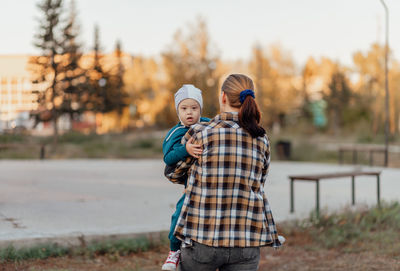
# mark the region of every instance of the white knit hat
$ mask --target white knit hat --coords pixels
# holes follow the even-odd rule
[[[179,103],[186,99],[193,99],[198,102],[200,106],[201,111],[203,106],[202,91],[191,84],[184,84],[175,94],[175,105],[177,112],[178,110]]]

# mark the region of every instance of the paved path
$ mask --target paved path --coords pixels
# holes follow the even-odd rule
[[[39,238],[51,238],[63,236],[125,234],[167,230],[174,205],[182,192],[181,187],[168,182],[163,176],[163,163],[158,160],[71,160],[49,161],[14,161],[0,160],[0,241],[6,241]],[[342,166],[323,164],[284,162],[273,162],[266,189],[266,193],[277,221],[306,216],[315,207],[315,188],[313,183],[295,183],[296,214],[289,214],[289,182],[287,178],[288,174],[319,173],[350,170],[352,166]],[[321,206],[332,210],[348,205],[351,199],[350,181],[346,179],[337,179],[321,183]],[[381,188],[382,200],[400,200],[400,169],[383,169]],[[361,203],[376,204],[376,180],[370,177],[357,177],[356,202]]]

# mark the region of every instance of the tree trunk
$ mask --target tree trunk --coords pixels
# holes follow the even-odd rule
[[[333,116],[332,125],[333,131],[335,136],[338,136],[339,132],[339,119],[340,111],[339,113],[337,109],[333,110]]]
[[[53,142],[54,148],[56,148],[58,143],[58,133],[59,135],[58,128],[58,117],[54,109],[53,112]]]
[[[57,67],[55,63],[55,54],[54,50],[51,57],[51,61],[52,67],[54,71],[54,77],[52,83],[51,90],[52,88],[51,104],[52,102],[52,109],[53,129],[53,140],[54,150],[57,146],[58,140],[58,126],[57,124],[58,120],[58,116],[56,107],[55,102],[56,94],[55,85],[56,87],[57,73]]]
[[[74,114],[75,113],[71,112],[69,114],[70,121],[70,125],[69,130],[72,131],[73,131],[74,116]]]

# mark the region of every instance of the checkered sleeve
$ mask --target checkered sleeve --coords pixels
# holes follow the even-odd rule
[[[264,163],[262,171],[262,179],[265,184],[265,182],[269,173],[270,161],[270,143],[268,138],[265,134],[264,140],[266,147],[264,161]]]
[[[189,169],[193,163],[195,159],[191,156],[188,156],[185,160],[181,161],[178,162],[177,165],[174,170],[165,174],[165,175],[171,182],[175,183],[179,182],[181,177],[186,174]],[[185,145],[189,140],[192,136],[195,141],[196,139],[196,135],[195,133],[196,131],[194,127],[193,127],[188,130],[188,131],[182,138],[181,144]]]
[[[194,126],[190,128],[182,138],[181,140],[181,144],[184,145],[189,141],[189,139],[193,137],[195,141],[196,137],[196,133],[198,130],[197,126]]]

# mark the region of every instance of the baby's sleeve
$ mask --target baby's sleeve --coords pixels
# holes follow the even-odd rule
[[[166,164],[170,166],[175,164],[180,161],[184,160],[185,158],[189,156],[189,155],[186,149],[186,145],[183,145],[178,142],[172,147],[172,148],[169,152],[164,155],[164,161]]]

